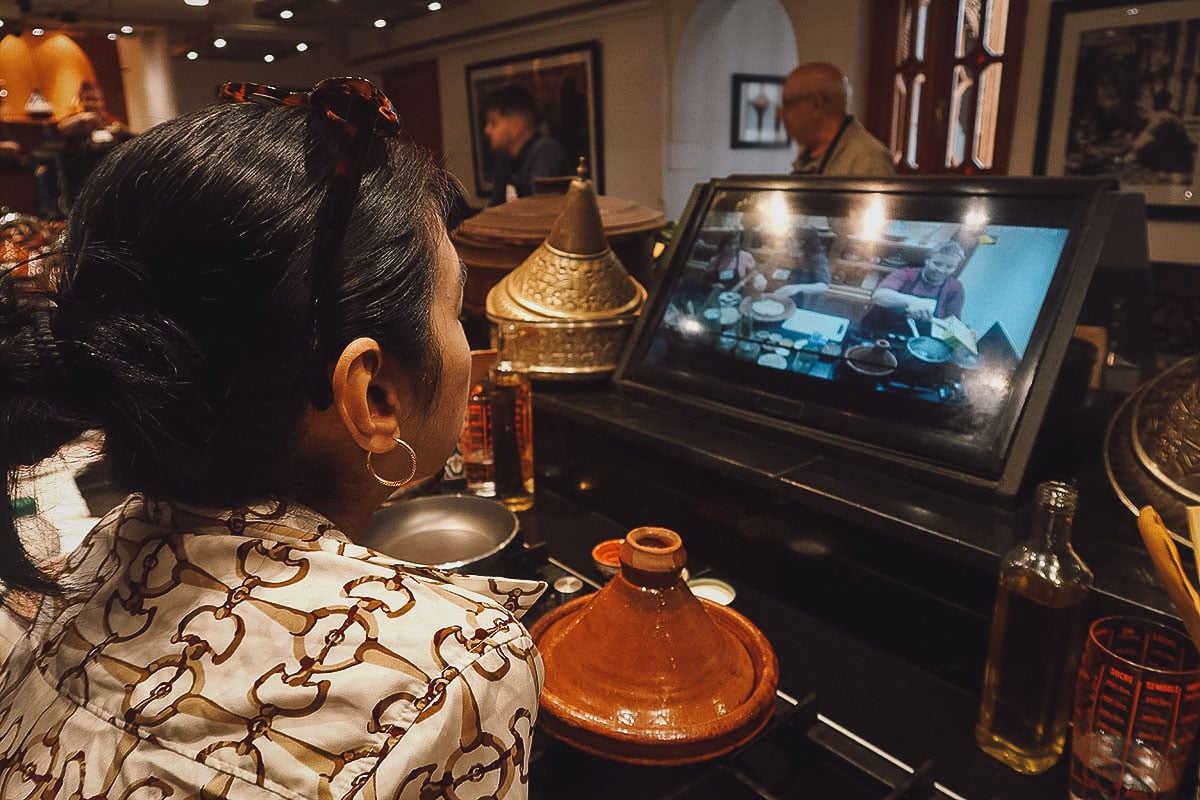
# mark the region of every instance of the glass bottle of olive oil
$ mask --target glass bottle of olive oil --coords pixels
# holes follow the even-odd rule
[[[1055,763],[1062,753],[1071,709],[1073,690],[1084,633],[1084,603],[1094,576],[1070,546],[1070,537],[1078,495],[1073,486],[1054,481],[1042,483],[1037,489],[1035,518],[1031,538],[1008,554],[1002,563],[996,596],[976,739],[980,748],[1018,772],[1032,774],[1043,772]]]

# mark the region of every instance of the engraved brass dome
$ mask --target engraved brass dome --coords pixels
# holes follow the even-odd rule
[[[527,259],[492,288],[486,299],[486,317],[500,327],[518,326],[526,335],[516,337],[523,352],[510,355],[529,364],[532,376],[543,378],[571,378],[603,376],[611,372],[632,324],[648,296],[640,283],[630,276],[607,242],[592,182],[581,175],[572,180],[561,210],[547,238]]]

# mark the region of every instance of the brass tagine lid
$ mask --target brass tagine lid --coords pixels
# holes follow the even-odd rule
[[[630,275],[610,247],[606,237],[592,181],[586,177],[586,168],[581,161],[576,178],[572,179],[560,212],[547,238],[524,262],[505,277],[487,294],[486,311],[489,317],[530,322],[597,320],[638,314],[646,298],[645,289]]]

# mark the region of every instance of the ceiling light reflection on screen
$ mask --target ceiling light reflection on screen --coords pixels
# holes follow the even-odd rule
[[[769,232],[778,236],[786,235],[790,222],[788,203],[783,192],[772,192],[766,196],[760,207],[760,211],[765,219],[767,228]]]
[[[863,215],[860,231],[860,236],[867,239],[877,239],[881,237],[886,224],[884,201],[882,197],[875,195],[869,202]]]
[[[964,216],[963,223],[967,228],[978,230],[986,227],[988,220],[987,216],[981,209],[972,209]]]

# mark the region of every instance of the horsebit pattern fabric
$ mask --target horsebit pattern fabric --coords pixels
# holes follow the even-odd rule
[[[106,516],[68,561],[62,580],[73,589],[67,602],[44,602],[35,622],[15,640],[0,675],[0,797],[7,798],[372,798],[525,798],[528,756],[543,675],[540,656],[518,618],[545,589],[545,583],[464,576],[408,565],[352,543],[326,519],[304,508],[277,502],[224,513],[199,510],[132,496]]]

